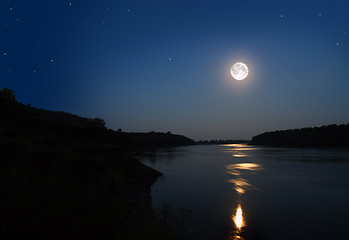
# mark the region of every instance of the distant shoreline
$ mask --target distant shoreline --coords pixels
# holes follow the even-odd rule
[[[201,141],[196,141],[195,144],[198,145],[207,145],[224,144],[237,144],[250,143],[250,140],[199,140]]]
[[[264,133],[253,137],[250,143],[252,145],[263,146],[286,147],[308,148],[310,147],[332,149],[349,149],[349,124],[333,125],[324,126],[320,127],[306,128],[297,129],[281,130],[269,132]]]

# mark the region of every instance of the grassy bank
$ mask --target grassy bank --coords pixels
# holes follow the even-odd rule
[[[16,231],[39,232],[44,239],[78,239],[83,237],[103,239],[172,239],[171,235],[163,223],[156,218],[152,208],[150,192],[150,185],[162,174],[144,165],[131,156],[133,152],[151,147],[189,144],[191,140],[179,135],[155,133],[130,134],[105,128],[103,120],[82,118],[71,114],[42,110],[21,104],[12,97],[13,93],[0,91],[0,149],[1,154],[0,163],[0,190],[2,194],[0,201],[0,225],[2,231]]]

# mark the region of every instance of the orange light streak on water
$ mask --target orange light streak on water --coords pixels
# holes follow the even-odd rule
[[[233,220],[236,226],[239,230],[244,226],[243,215],[242,209],[240,205],[239,205],[237,209],[236,214],[237,215],[233,216]]]

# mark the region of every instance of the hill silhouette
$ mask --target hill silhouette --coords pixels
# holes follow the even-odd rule
[[[349,147],[349,122],[348,124],[336,125],[335,124],[326,126],[309,128],[294,129],[269,132],[264,133],[253,137],[251,143],[254,145],[275,146],[298,147]]]
[[[25,231],[40,233],[43,239],[77,239],[81,238],[108,239],[112,238],[121,239],[171,239],[171,235],[163,225],[156,219],[152,207],[150,193],[150,186],[161,173],[146,166],[133,157],[133,153],[149,148],[185,145],[193,144],[194,141],[186,137],[169,133],[129,133],[107,129],[104,120],[98,118],[92,119],[80,117],[72,114],[39,109],[25,105],[17,101],[14,94],[11,90],[4,88],[0,90],[0,187],[1,191],[0,206],[0,226],[2,231]]]

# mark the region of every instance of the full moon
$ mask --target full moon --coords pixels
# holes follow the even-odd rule
[[[247,65],[241,62],[236,62],[231,68],[231,74],[234,79],[239,80],[244,80],[248,75],[249,71]]]

